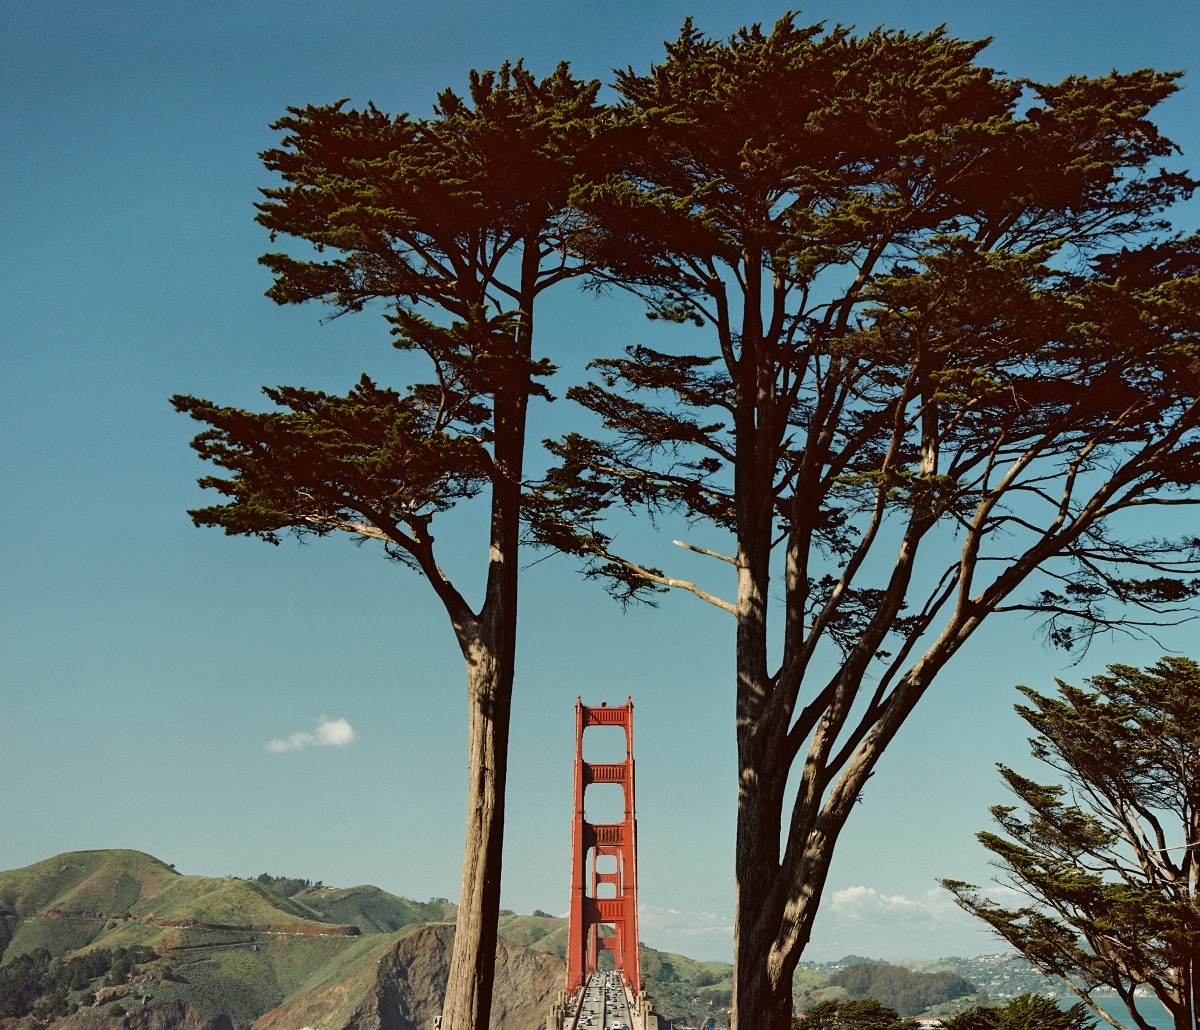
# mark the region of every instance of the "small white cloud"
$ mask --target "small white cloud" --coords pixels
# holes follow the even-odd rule
[[[706,961],[729,961],[732,956],[733,930],[732,920],[728,917],[705,911],[655,907],[643,904],[638,906],[639,934],[642,941],[662,950],[682,953]]]
[[[298,732],[285,739],[274,739],[267,742],[265,747],[269,752],[276,753],[304,748],[312,745],[331,746],[341,746],[352,743],[358,736],[346,719],[331,720],[322,714],[313,733]]]

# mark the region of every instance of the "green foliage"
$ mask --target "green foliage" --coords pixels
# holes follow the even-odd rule
[[[65,961],[54,958],[47,949],[38,949],[31,953],[18,956],[0,969],[0,1017],[20,1017],[36,1011],[41,1019],[51,1015],[66,1015],[68,1010],[67,996],[71,992],[83,990],[96,978],[108,973],[107,985],[125,983],[135,965],[155,961],[158,956],[148,948],[136,947],[131,949],[119,948],[112,951],[98,949]]]
[[[261,873],[255,880],[285,897],[292,897],[304,890],[315,887],[311,880],[285,877],[274,877],[267,873]],[[319,888],[323,882],[319,881],[314,885]]]
[[[978,1006],[943,1020],[946,1030],[1093,1030],[1097,1024],[1083,1004],[1079,1002],[1064,1011],[1051,999],[1034,994],[1024,994],[1012,999],[1002,1007]]]
[[[600,84],[573,79],[565,64],[539,83],[522,65],[504,64],[499,72],[472,73],[469,101],[444,91],[431,120],[345,109],[345,103],[293,109],[273,126],[284,133],[282,145],[261,155],[268,169],[282,175],[285,186],[265,190],[257,220],[272,231],[341,255],[330,261],[303,260],[278,252],[261,259],[276,275],[268,295],[281,304],[318,299],[346,313],[377,299],[387,303],[396,348],[425,354],[436,380],[400,391],[378,386],[365,376],[344,397],[287,386],[263,391],[281,410],[260,415],[181,395],[172,400],[177,409],[210,426],[192,443],[200,455],[233,475],[200,480],[227,500],[191,513],[196,523],[278,542],[280,531],[322,535],[338,530],[383,540],[389,556],[419,568],[439,587],[444,579],[433,561],[429,525],[434,516],[490,487],[511,493],[519,480],[525,406],[530,395],[550,396],[534,379],[552,374],[549,362],[531,357],[531,319],[535,296],[578,270],[561,260],[542,260],[561,252],[568,190],[601,116],[594,100]]]
[[[977,838],[997,857],[1011,882],[1032,904],[1010,910],[981,895],[974,885],[944,881],[963,907],[979,917],[1045,974],[1057,977],[1083,995],[1100,986],[1115,988],[1139,1026],[1145,1025],[1132,1002],[1135,987],[1147,985],[1176,1018],[1189,1009],[1192,957],[1200,943],[1200,924],[1192,886],[1197,876],[1195,837],[1200,814],[1200,665],[1187,658],[1169,657],[1144,670],[1118,664],[1087,681],[1090,691],[1058,681],[1057,698],[1019,687],[1030,703],[1016,708],[1038,735],[1031,741],[1034,755],[1067,779],[1067,786],[1045,785],[1000,766],[1005,783],[1025,808],[994,806],[991,811],[1004,834],[980,833]]]
[[[836,972],[830,979],[831,984],[845,988],[851,999],[873,998],[882,1004],[898,1011],[901,1016],[915,1016],[934,1006],[968,995],[977,993],[977,988],[966,980],[949,972],[927,973],[914,973],[903,967],[878,963],[859,963],[850,965]]]
[[[903,1025],[896,1011],[884,1006],[874,999],[821,1002],[811,1008],[801,1017],[794,1018],[792,1026],[804,1030],[889,1030]]]

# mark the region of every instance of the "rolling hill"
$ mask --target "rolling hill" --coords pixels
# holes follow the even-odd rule
[[[428,1026],[445,990],[456,907],[439,901],[419,902],[367,885],[346,888],[294,885],[288,897],[258,879],[189,876],[141,851],[69,852],[21,869],[0,872],[0,1030],[43,1030],[56,1013],[55,1030],[406,1030]],[[495,1030],[530,1030],[553,1002],[564,977],[568,921],[542,914],[502,916],[492,1025]],[[647,990],[663,1015],[695,1025],[728,1005],[731,966],[702,962],[641,947]],[[43,954],[51,972],[66,970],[80,957],[102,973],[36,1003],[39,1007],[21,1017],[2,1018],[6,975],[33,954]],[[134,948],[152,949],[153,960],[134,962],[128,982],[111,983],[110,958]]]

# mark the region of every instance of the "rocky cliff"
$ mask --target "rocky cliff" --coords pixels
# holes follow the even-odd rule
[[[344,978],[297,995],[254,1022],[255,1030],[427,1030],[440,1011],[448,976],[454,933],[453,925],[429,925],[390,946],[365,967]],[[491,1017],[491,1030],[532,1030],[549,1007],[564,978],[565,966],[557,957],[500,942],[497,955],[496,978]]]

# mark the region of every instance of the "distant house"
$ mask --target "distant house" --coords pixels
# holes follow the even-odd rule
[[[929,1030],[933,1030],[933,1028],[940,1028],[945,1025],[939,1017],[921,1017],[919,1016],[914,1018],[914,1023],[919,1027]]]

